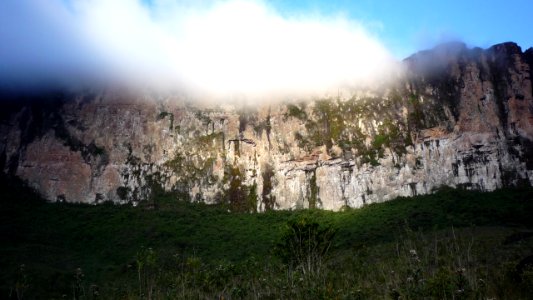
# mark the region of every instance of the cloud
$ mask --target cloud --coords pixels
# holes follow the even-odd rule
[[[2,45],[0,49],[0,78],[7,81],[56,80],[116,82],[147,86],[184,88],[222,95],[238,93],[252,94],[318,91],[341,85],[368,81],[389,68],[392,61],[387,49],[358,22],[339,16],[281,14],[263,1],[232,0],[228,1],[116,0],[4,0],[0,5],[0,37]]]

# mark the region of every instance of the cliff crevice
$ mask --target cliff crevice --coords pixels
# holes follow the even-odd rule
[[[152,93],[129,95],[113,91],[39,94],[4,102],[6,109],[1,115],[0,166],[5,173],[20,177],[49,200],[94,203],[109,201],[123,203],[149,200],[158,190],[172,191],[181,199],[211,203],[225,203],[234,211],[257,211],[314,207],[334,210],[390,200],[396,197],[429,193],[443,186],[483,190],[533,183],[533,97],[532,78],[533,48],[524,52],[514,43],[499,44],[487,49],[468,49],[464,44],[452,43],[415,54],[404,61],[405,73],[393,83],[377,89],[359,90],[346,97],[272,103],[264,106],[200,105],[189,102],[176,95],[156,96]]]

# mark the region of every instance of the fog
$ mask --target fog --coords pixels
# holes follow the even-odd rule
[[[324,15],[318,14],[293,15],[277,11],[265,1],[232,0],[228,1],[112,0],[3,0],[0,5],[0,83],[5,86],[33,86],[57,83],[79,86],[96,84],[119,85],[160,89],[179,89],[220,97],[235,95],[246,96],[319,93],[340,87],[373,83],[394,70],[396,63],[380,41],[361,23],[341,15]]]

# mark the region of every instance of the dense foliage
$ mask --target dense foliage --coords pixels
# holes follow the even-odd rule
[[[2,177],[0,212],[0,298],[23,299],[43,298],[110,299],[199,299],[369,299],[418,299],[423,298],[444,299],[526,299],[533,291],[532,253],[533,249],[533,190],[529,188],[504,190],[488,193],[450,189],[446,188],[432,195],[404,198],[337,213],[317,210],[284,211],[261,213],[228,213],[228,207],[214,206],[177,201],[173,195],[159,194],[152,205],[134,207],[106,204],[93,206],[80,204],[46,203],[19,183]],[[316,259],[307,269],[302,265],[309,259]]]

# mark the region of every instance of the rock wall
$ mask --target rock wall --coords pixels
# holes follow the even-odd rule
[[[485,49],[467,49],[463,44],[449,44],[416,54],[405,60],[406,73],[394,83],[378,89],[352,92],[349,96],[272,104],[254,108],[233,105],[203,106],[185,100],[178,94],[130,94],[123,92],[48,93],[3,102],[5,107],[0,126],[0,166],[4,172],[21,178],[51,201],[97,203],[108,200],[123,203],[154,199],[154,195],[163,190],[175,192],[178,198],[209,203],[226,203],[232,210],[255,211],[314,207],[335,210],[389,200],[396,197],[430,193],[443,185],[470,189],[491,190],[511,185],[533,184],[533,103],[531,78],[533,49],[523,52],[515,43],[504,43]]]

